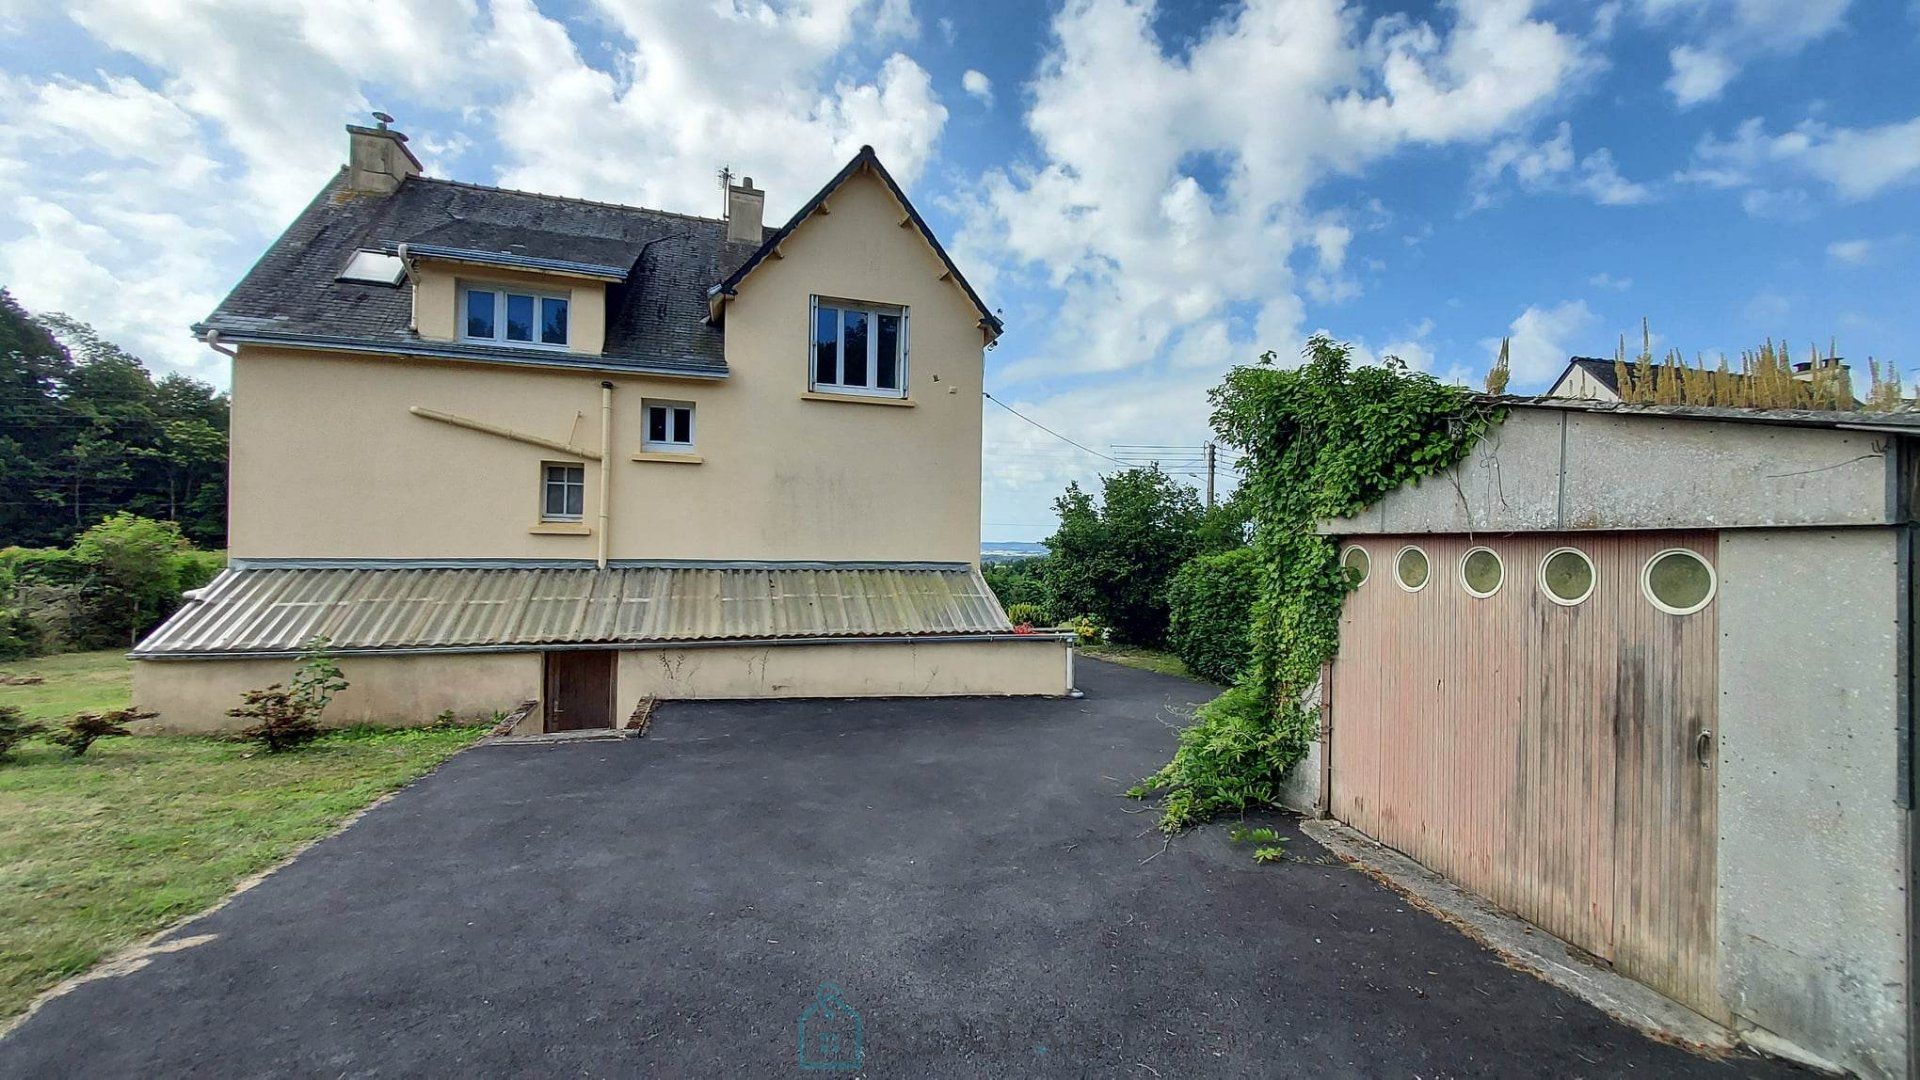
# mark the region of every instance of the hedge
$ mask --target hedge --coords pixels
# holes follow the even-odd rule
[[[1239,548],[1218,554],[1198,556],[1184,563],[1171,579],[1168,589],[1169,617],[1168,644],[1194,674],[1220,684],[1231,684],[1249,660],[1251,649],[1249,632],[1258,589],[1258,562],[1251,548]]]

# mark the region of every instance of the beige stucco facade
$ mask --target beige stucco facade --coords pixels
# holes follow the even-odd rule
[[[616,667],[616,721],[623,721],[641,700],[973,696],[1060,696],[1072,691],[1072,657],[1068,641],[1038,636],[1024,640],[854,641],[825,644],[752,644],[622,651]],[[330,726],[426,724],[447,710],[464,720],[486,721],[527,701],[542,699],[543,657],[538,651],[341,657],[339,664],[350,685],[329,706],[323,720]],[[290,659],[144,660],[134,663],[134,697],[139,706],[158,713],[153,730],[193,732],[232,731],[245,723],[227,715],[247,690],[289,680],[296,662]],[[531,734],[544,728],[537,711],[518,731]]]
[[[976,561],[978,557],[983,345],[980,314],[915,229],[901,228],[902,209],[879,180],[862,171],[851,178],[744,282],[724,312],[728,379],[693,379],[562,368],[549,369],[243,345],[234,363],[230,551],[235,558],[595,558],[600,499],[599,466],[580,457],[415,416],[414,405],[593,450],[600,445],[601,381],[613,382],[608,557],[615,559]],[[906,399],[821,400],[808,394],[809,300],[817,295],[903,306],[910,312]],[[641,450],[644,404],[649,398],[695,404],[695,461],[632,460]],[[587,464],[585,524],[559,536],[539,529],[541,465],[552,460]],[[418,307],[422,335],[450,333],[456,274],[424,273]],[[589,304],[572,315],[582,341],[595,321]]]

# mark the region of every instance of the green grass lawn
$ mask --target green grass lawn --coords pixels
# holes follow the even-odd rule
[[[485,728],[389,730],[355,729],[330,733],[303,751],[266,755],[245,744],[195,736],[142,736],[102,739],[78,760],[43,740],[29,740],[0,769],[0,1023],[24,1010],[39,992],[226,896],[239,881],[276,863],[379,796],[405,785],[484,734]],[[49,682],[37,687],[0,686],[0,698],[48,720],[127,703],[126,661],[115,653],[48,658],[0,667],[46,674]]]
[[[1079,646],[1079,651],[1085,655],[1163,674],[1192,679],[1198,679],[1177,656],[1164,651],[1126,646],[1108,644]]]
[[[122,649],[96,652],[76,653],[0,663],[0,676],[38,675],[46,677],[41,685],[0,685],[0,704],[18,705],[31,720],[62,721],[79,712],[102,712],[126,707],[131,701],[131,664]]]

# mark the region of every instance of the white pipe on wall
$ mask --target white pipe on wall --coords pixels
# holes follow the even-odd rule
[[[600,570],[606,569],[609,559],[609,537],[610,503],[612,401],[614,385],[611,381],[602,381],[601,418],[600,477],[598,504],[598,526],[597,565]]]

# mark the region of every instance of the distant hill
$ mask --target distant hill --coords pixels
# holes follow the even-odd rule
[[[1006,541],[1000,542],[982,541],[981,560],[983,564],[1003,563],[1047,554],[1047,548],[1043,543]]]

